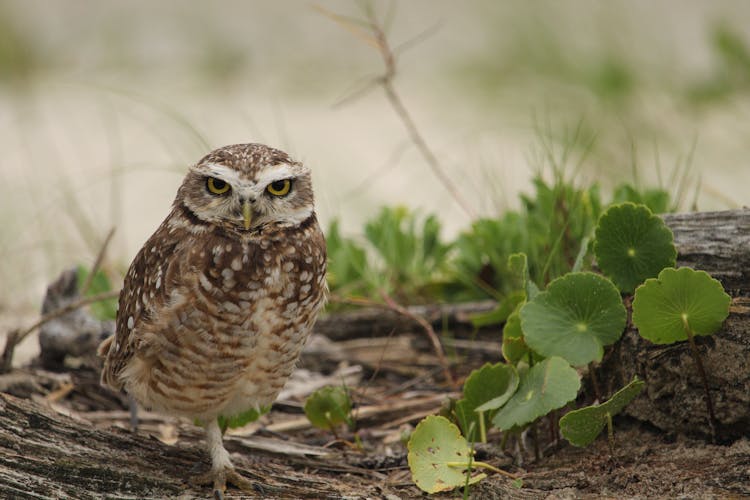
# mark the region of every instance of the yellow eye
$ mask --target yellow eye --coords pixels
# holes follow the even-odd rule
[[[208,176],[207,181],[207,189],[213,194],[219,195],[227,193],[231,188],[229,184],[222,180]]]
[[[283,196],[289,193],[291,186],[291,179],[285,179],[283,180],[279,180],[272,183],[267,186],[267,191],[271,194],[275,196]]]

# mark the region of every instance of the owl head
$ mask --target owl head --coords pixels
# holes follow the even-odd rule
[[[181,204],[196,217],[202,221],[221,226],[234,232],[254,232],[267,225],[295,226],[306,220],[313,212],[313,195],[310,169],[300,163],[293,160],[284,152],[259,144],[239,144],[225,147],[212,151],[191,168],[178,191],[175,204]]]

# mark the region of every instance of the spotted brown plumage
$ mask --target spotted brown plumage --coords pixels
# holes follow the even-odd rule
[[[213,482],[215,490],[223,491],[226,480],[246,488],[247,482],[233,470],[216,421],[219,416],[230,416],[271,405],[291,373],[325,299],[326,246],[314,212],[310,169],[279,151],[259,144],[240,144],[214,150],[191,168],[179,189],[170,214],[139,251],[126,274],[119,302],[116,333],[100,345],[100,353],[105,359],[101,382],[116,389],[123,388],[146,408],[205,421],[208,448],[212,458],[212,469],[198,480]],[[288,193],[268,186],[285,186],[290,181]]]

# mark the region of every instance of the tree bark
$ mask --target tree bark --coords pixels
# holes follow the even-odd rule
[[[732,441],[743,436],[750,436],[750,209],[728,211],[666,215],[663,219],[673,231],[678,252],[677,265],[704,270],[720,281],[733,299],[729,316],[721,330],[712,336],[696,338],[706,371],[718,422],[716,436],[720,442]],[[710,432],[703,387],[687,341],[671,345],[655,345],[641,338],[632,326],[605,357],[597,373],[606,393],[611,394],[637,376],[646,381],[646,390],[626,408],[624,413],[671,433],[681,433],[709,437]]]
[[[95,429],[90,422],[65,416],[35,402],[0,393],[0,498],[56,499],[61,498],[90,499],[113,498],[210,498],[211,488],[190,485],[189,478],[208,470],[210,466],[207,454],[200,443],[203,434],[190,429],[183,430],[179,445],[166,445],[157,440],[119,428]],[[292,454],[280,454],[286,443],[281,440],[265,447],[280,453],[263,452],[248,446],[241,437],[228,437],[224,441],[238,471],[253,483],[255,491],[246,493],[232,488],[227,497],[296,499],[307,498],[322,498],[335,499],[380,496],[391,492],[368,475],[372,472],[319,456],[304,456],[305,447]],[[318,455],[319,447],[308,447]]]

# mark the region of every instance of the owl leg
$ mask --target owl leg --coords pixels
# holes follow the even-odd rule
[[[206,443],[212,462],[211,468],[207,473],[196,476],[191,479],[191,483],[200,485],[213,484],[213,493],[215,498],[223,498],[223,492],[225,491],[227,482],[245,491],[255,491],[253,483],[236,472],[230,458],[228,453],[223,445],[223,434],[216,419],[214,419],[206,425]]]

